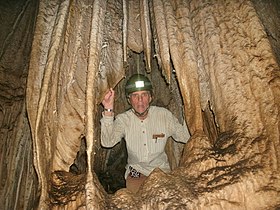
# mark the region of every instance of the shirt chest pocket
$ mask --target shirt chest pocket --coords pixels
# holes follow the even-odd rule
[[[155,133],[157,134],[153,134],[152,137],[150,144],[150,152],[153,153],[162,153],[164,150],[166,142],[166,134],[162,133]]]
[[[166,138],[164,133],[160,133],[158,134],[154,134],[153,133],[152,138],[155,142],[156,143],[159,141],[161,141],[165,139]]]

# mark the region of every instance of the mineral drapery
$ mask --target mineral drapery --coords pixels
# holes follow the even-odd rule
[[[86,176],[85,196],[81,195],[67,204],[76,208],[83,205],[90,209],[104,209],[107,204],[112,207],[162,208],[167,209],[180,205],[186,209],[203,208],[222,209],[243,208],[254,209],[260,206],[279,205],[279,97],[279,69],[263,28],[250,1],[204,1],[172,0],[134,1],[109,0],[69,1],[41,0],[39,6],[31,56],[27,88],[26,101],[34,148],[34,162],[39,181],[40,196],[39,209],[48,209],[49,180],[53,171],[68,171],[76,156],[82,138],[86,137],[88,169]],[[125,75],[125,65],[127,58],[126,51],[144,52],[147,72],[151,72],[150,61],[151,56],[155,56],[166,81],[170,84],[171,73],[176,75],[182,97],[185,116],[192,138],[185,147],[179,168],[168,174],[155,170],[144,185],[140,195],[135,197],[125,190],[120,190],[108,201],[105,193],[101,189],[91,168],[94,158],[97,134],[95,128],[97,107],[106,91],[110,87],[115,87]],[[206,128],[202,112],[209,109],[214,115],[213,121],[214,128]],[[210,141],[207,130],[216,129],[220,132],[218,138]],[[156,55],[151,55],[153,47]]]
[[[92,156],[96,142],[94,124],[96,108],[107,88],[115,86],[124,75],[122,55],[122,42],[121,17],[117,17],[115,22],[110,18],[117,15],[116,11],[122,8],[120,2],[116,1],[40,1],[30,65],[27,94],[27,105],[34,143],[35,163],[41,188],[41,200],[40,205],[45,206],[48,189],[47,185],[51,171],[60,170],[68,171],[79,149],[81,139],[84,135],[87,140],[88,162],[93,161]],[[92,188],[91,164],[89,164],[88,175],[88,182],[89,188],[87,192],[90,196],[97,193]],[[95,203],[89,200],[88,206],[94,207]]]

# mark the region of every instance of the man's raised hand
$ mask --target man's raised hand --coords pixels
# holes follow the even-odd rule
[[[110,109],[112,110],[114,106],[114,100],[115,92],[111,87],[105,95],[102,101],[102,105],[103,105],[105,109]]]

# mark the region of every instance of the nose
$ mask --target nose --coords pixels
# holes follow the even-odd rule
[[[138,98],[138,101],[143,101],[143,95],[141,93]]]

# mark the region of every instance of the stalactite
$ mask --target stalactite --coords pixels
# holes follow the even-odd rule
[[[162,0],[154,0],[153,3],[152,10],[154,14],[154,31],[156,38],[158,49],[156,47],[156,52],[160,67],[165,78],[168,84],[171,80],[171,72],[172,74],[171,67],[170,53],[168,35],[166,23],[166,13],[165,13]]]
[[[127,0],[128,5],[128,22],[127,41],[127,47],[133,51],[139,53],[141,53],[143,50],[143,44],[142,37],[141,32],[142,34],[140,19],[140,0],[137,1],[133,0]]]
[[[128,25],[128,9],[127,0],[123,0],[123,49],[124,63],[125,67],[127,63],[127,41]]]
[[[151,31],[150,20],[149,7],[148,0],[140,0],[140,5],[141,31],[143,43],[144,52],[145,56],[146,70],[147,72],[151,72],[151,56],[152,42],[151,44],[152,38]]]
[[[86,95],[86,118],[85,127],[86,131],[87,159],[88,167],[86,185],[86,204],[87,208],[92,209],[104,209],[104,205],[100,201],[104,200],[102,193],[97,191],[94,180],[92,165],[94,161],[95,152],[94,147],[97,141],[95,138],[96,136],[94,128],[94,120],[97,109],[96,98],[98,89],[96,79],[98,75],[99,66],[100,58],[100,51],[101,53],[103,31],[106,6],[107,2],[102,0],[96,0],[93,5],[92,14],[92,22],[90,34],[90,39],[89,56],[88,65]]]

